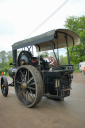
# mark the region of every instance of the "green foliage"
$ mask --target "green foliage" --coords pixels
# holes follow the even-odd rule
[[[0,76],[2,72],[6,72],[4,73],[8,74],[9,68],[7,67],[3,67],[5,68],[0,69]]]
[[[4,67],[3,69],[3,73],[4,72],[8,73],[9,68],[8,67]]]
[[[65,26],[64,24],[65,28],[66,28],[75,32],[78,34],[79,34],[81,40],[81,44],[77,46],[74,46],[74,49],[72,54],[71,61],[72,63],[76,64],[80,62],[85,61],[85,16],[79,17],[73,16],[71,16],[67,18],[65,22]],[[70,56],[71,54],[72,48],[69,48]]]
[[[3,69],[0,69],[0,76],[3,71]]]
[[[10,60],[14,57],[13,56],[12,51],[8,51],[7,54],[7,59]]]
[[[79,64],[74,64],[74,72],[76,73],[80,73],[81,72],[79,68]]]
[[[48,57],[49,53],[46,51],[44,52],[42,52],[38,53],[38,55],[43,57],[44,58]]]
[[[10,65],[10,63],[13,63],[13,59],[10,59],[7,64],[7,67],[11,68],[13,65]]]
[[[0,52],[0,63],[1,61],[2,65],[0,65],[3,69],[4,65],[5,67],[7,62],[6,55],[6,50],[5,52],[4,50]]]
[[[9,70],[12,66],[11,67],[10,63],[13,63],[12,52],[12,51],[7,52],[3,50],[3,51],[0,52],[0,76],[2,72],[6,72],[7,75]]]
[[[68,64],[67,56],[65,57],[62,56],[64,55],[60,55],[59,61],[60,65],[64,65]]]

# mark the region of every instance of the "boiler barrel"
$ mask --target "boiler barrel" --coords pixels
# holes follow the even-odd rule
[[[9,75],[12,79],[14,77],[17,70],[18,69],[13,67],[9,69]]]

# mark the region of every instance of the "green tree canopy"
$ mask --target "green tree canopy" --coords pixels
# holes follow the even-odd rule
[[[7,52],[3,50],[4,51],[0,51],[0,75],[2,71],[8,73],[9,68],[13,66],[10,65],[10,63],[13,63],[12,51],[9,51]]]
[[[81,44],[77,46],[74,46],[74,49],[72,54],[71,61],[72,62],[75,64],[78,64],[80,62],[85,61],[85,16],[78,17],[74,16],[71,16],[67,18],[65,22],[65,26],[64,24],[65,28],[66,28],[75,32],[79,35],[81,40]],[[69,48],[69,52],[71,52],[72,48]]]
[[[49,53],[46,51],[44,52],[39,52],[38,55],[44,57],[42,58],[48,57]]]
[[[12,51],[8,51],[7,53],[7,57],[8,61],[12,59],[13,58]]]
[[[60,65],[64,65],[68,64],[67,56],[60,55],[59,60]]]
[[[7,61],[6,54],[6,50],[5,52],[4,50],[0,52],[0,62],[2,67],[4,67],[6,65]]]

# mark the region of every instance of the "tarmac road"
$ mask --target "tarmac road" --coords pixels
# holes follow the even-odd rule
[[[14,88],[12,87],[9,88],[9,92],[8,97],[3,97],[3,96],[0,90],[0,128],[85,128],[85,75],[84,75],[81,73],[76,73],[78,74],[74,74],[74,78],[73,78],[71,94],[70,96],[65,98],[64,101],[57,101],[48,99],[45,97],[43,97],[41,101],[36,107],[32,108],[27,108],[21,105],[17,98],[15,94]],[[11,81],[12,80],[8,77],[7,77],[10,83]]]

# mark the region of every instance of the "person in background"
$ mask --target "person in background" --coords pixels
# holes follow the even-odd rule
[[[6,74],[4,71],[4,76]]]
[[[1,75],[3,76],[4,74],[2,71]]]
[[[85,74],[85,66],[84,68],[84,76]]]

